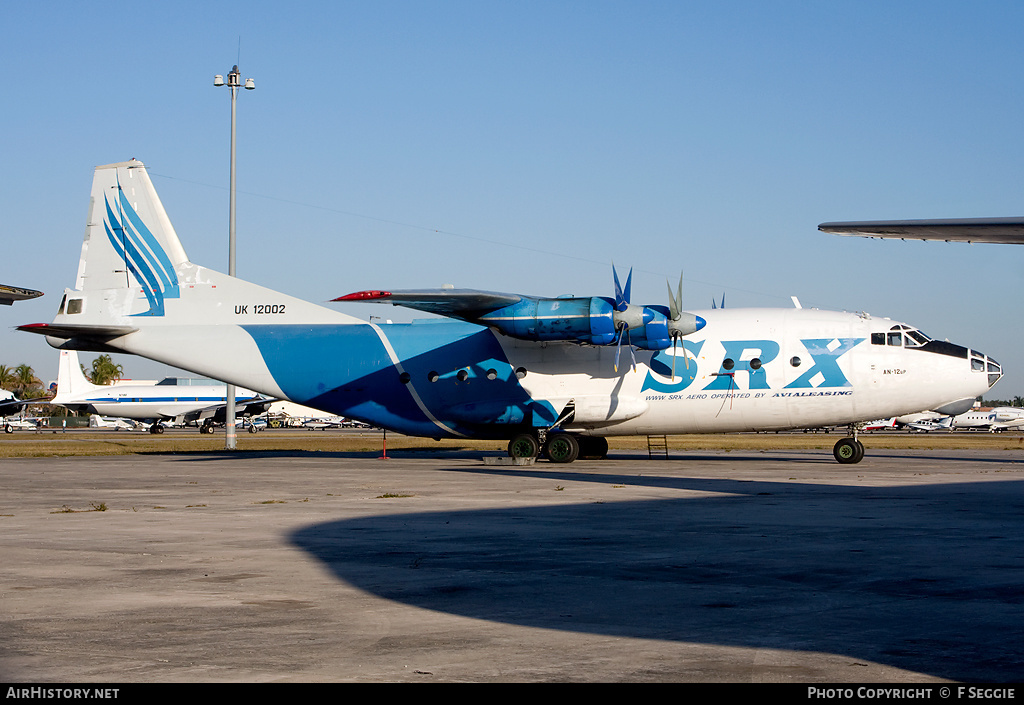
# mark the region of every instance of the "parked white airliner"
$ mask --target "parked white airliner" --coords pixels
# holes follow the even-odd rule
[[[508,439],[511,456],[544,455],[556,463],[607,453],[606,436],[771,430],[849,424],[854,435],[837,443],[833,453],[839,462],[858,462],[865,452],[856,435],[856,423],[929,409],[948,414],[962,413],[1002,375],[999,365],[978,351],[930,338],[912,326],[868,315],[804,309],[716,309],[687,313],[670,287],[667,306],[631,304],[629,279],[612,297],[548,298],[470,290],[363,291],[340,298],[393,303],[441,314],[448,319],[377,325],[190,263],[142,163],[135,160],[96,168],[85,240],[75,288],[66,290],[53,323],[22,326],[61,349],[130,352],[280,398],[409,435]]]
[[[60,354],[56,394],[50,403],[63,406],[73,411],[85,411],[100,416],[149,421],[151,434],[162,433],[164,427],[161,421],[202,422],[199,429],[204,433],[212,433],[214,420],[223,422],[226,394],[226,384],[180,384],[176,378],[167,378],[155,384],[135,384],[95,385],[87,379],[81,369],[77,352],[73,350],[62,350]],[[262,414],[273,400],[244,389],[236,389],[236,403],[240,415]]]

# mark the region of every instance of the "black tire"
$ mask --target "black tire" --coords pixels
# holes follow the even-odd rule
[[[836,443],[833,450],[833,454],[836,460],[841,464],[854,464],[858,463],[863,459],[865,452],[864,445],[857,440],[849,437],[842,439]]]
[[[545,446],[545,455],[551,462],[558,463],[570,463],[576,460],[580,451],[580,447],[576,437],[571,434],[565,433],[559,433],[550,435]]]
[[[508,445],[508,455],[513,458],[534,458],[538,455],[540,448],[537,438],[531,434],[524,433],[516,436],[511,439]]]
[[[5,425],[4,429],[5,433],[10,434],[14,432],[14,427],[9,424],[5,424]]]

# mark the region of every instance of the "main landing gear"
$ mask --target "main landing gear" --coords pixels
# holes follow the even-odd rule
[[[836,460],[841,464],[855,464],[860,462],[863,458],[865,454],[865,449],[863,445],[857,438],[858,427],[851,425],[850,430],[851,435],[838,441],[833,448],[833,454]]]
[[[540,455],[555,463],[570,463],[578,459],[604,459],[608,452],[608,444],[606,438],[586,436],[563,432],[554,432],[541,435],[534,433],[523,433],[511,438],[508,447],[509,456],[515,458],[535,458]]]

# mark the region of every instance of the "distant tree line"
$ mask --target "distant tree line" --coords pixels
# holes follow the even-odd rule
[[[1010,400],[980,399],[982,406],[989,407],[998,407],[1002,406],[1011,407],[1024,407],[1024,396],[1015,396]]]

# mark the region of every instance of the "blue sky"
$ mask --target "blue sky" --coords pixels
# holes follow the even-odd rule
[[[72,1],[6,5],[0,35],[3,241],[0,282],[45,290],[46,297],[2,310],[2,364],[30,363],[44,380],[56,375],[57,354],[41,338],[13,331],[15,324],[51,320],[63,288],[74,283],[94,165],[136,158],[144,161],[192,261],[226,271],[229,93],[212,82],[236,63],[258,88],[238,97],[238,276],[318,302],[361,289],[455,286],[542,295],[612,295],[611,264],[634,271],[633,302],[666,304],[666,278],[675,283],[682,269],[687,308],[706,308],[725,293],[728,307],[789,306],[793,294],[807,307],[868,312],[917,325],[929,334],[984,350],[1008,368],[993,396],[1024,395],[1024,337],[1014,295],[1020,288],[1022,248],[1007,246],[865,240],[818,233],[817,223],[834,220],[1024,215],[1022,105],[1024,3],[1011,2],[357,2],[114,2],[96,6]],[[154,377],[166,368],[121,355],[127,376]],[[409,320],[401,309],[361,305],[344,311]]]

